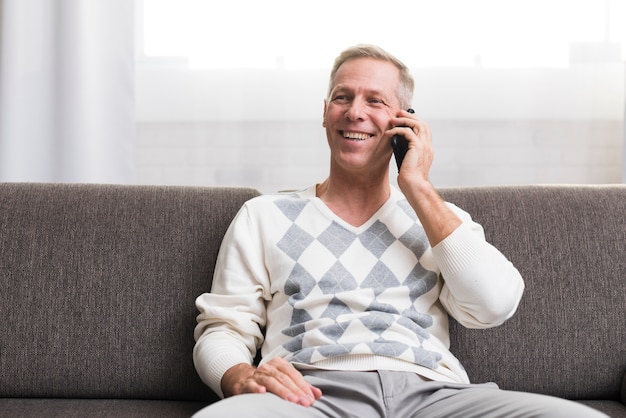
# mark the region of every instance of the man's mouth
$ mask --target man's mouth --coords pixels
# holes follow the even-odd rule
[[[362,141],[367,139],[373,136],[374,135],[364,133],[354,132],[350,132],[342,131],[341,133],[344,138],[351,140],[358,141]]]

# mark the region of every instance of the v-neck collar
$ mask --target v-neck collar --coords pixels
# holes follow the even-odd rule
[[[390,187],[390,195],[380,208],[367,220],[359,226],[355,226],[346,221],[331,210],[321,198],[317,197],[316,193],[317,185],[313,185],[303,190],[300,194],[301,196],[310,200],[326,217],[340,225],[346,229],[356,234],[359,234],[365,231],[383,216],[383,214],[391,208],[399,198],[398,193],[401,193],[392,184]]]

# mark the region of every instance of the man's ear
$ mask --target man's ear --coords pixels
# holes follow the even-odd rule
[[[325,127],[326,127],[326,122],[325,124],[326,118],[327,104],[326,100],[324,100],[323,117],[323,121],[322,126]]]

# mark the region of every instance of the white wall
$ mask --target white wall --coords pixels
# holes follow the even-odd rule
[[[414,107],[424,119],[450,118],[457,119],[622,119],[624,108],[624,62],[602,63],[574,64],[567,68],[524,68],[520,69],[470,68],[416,68],[411,70],[416,81]],[[183,60],[147,60],[138,63],[136,72],[137,120],[141,122],[168,121],[278,120],[303,120],[321,117],[322,103],[326,92],[329,69],[292,71],[231,69],[233,70],[188,70]]]
[[[624,63],[581,64],[562,69],[421,68],[412,70],[417,82],[414,104],[418,114],[431,124],[436,151],[432,180],[438,187],[533,183],[621,183],[624,130]],[[327,173],[328,153],[321,121],[328,70],[274,73],[245,70],[219,71],[185,69],[180,63],[164,61],[157,65],[138,65],[136,75],[137,97],[137,177],[139,183],[206,185],[242,185],[255,187],[264,192],[305,186],[324,179]],[[230,86],[231,93],[222,97],[218,91]]]

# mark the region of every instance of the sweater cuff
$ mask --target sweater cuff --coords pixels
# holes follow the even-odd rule
[[[227,370],[236,365],[242,363],[252,364],[249,352],[245,347],[239,347],[233,346],[232,341],[227,341],[216,336],[212,336],[209,343],[208,339],[203,339],[199,340],[194,349],[194,362],[197,372],[204,383],[217,394],[220,398],[224,398],[224,394],[221,387],[221,383],[223,376]]]

